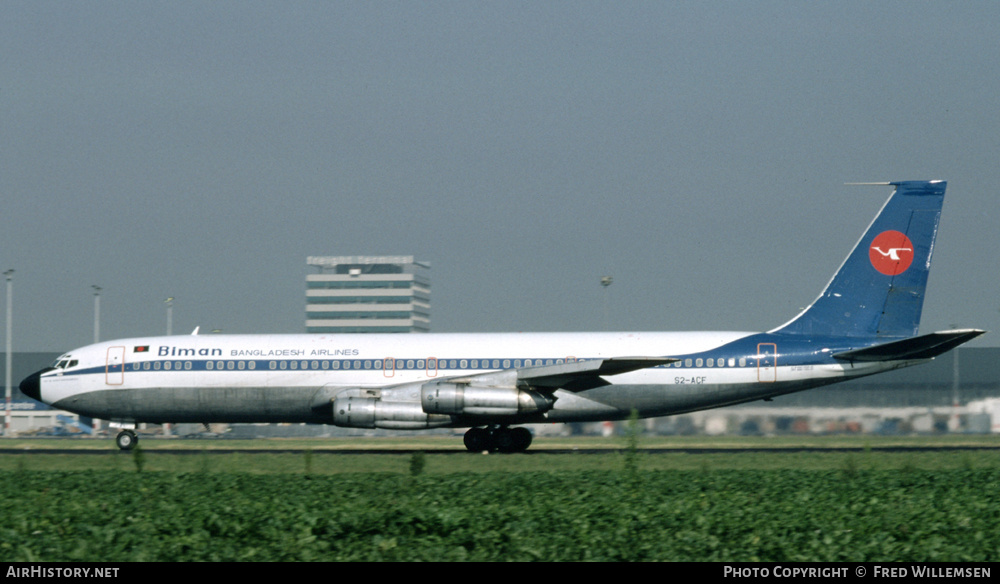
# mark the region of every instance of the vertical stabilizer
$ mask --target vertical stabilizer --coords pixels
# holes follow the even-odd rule
[[[823,292],[808,308],[788,323],[772,332],[796,334],[895,338],[909,337],[917,334],[935,239],[937,233],[946,185],[946,181],[906,181],[889,183],[896,188],[872,223]]]

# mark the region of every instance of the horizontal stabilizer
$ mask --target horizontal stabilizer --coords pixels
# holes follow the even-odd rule
[[[987,332],[979,329],[963,329],[959,330],[942,331],[854,350],[837,353],[832,356],[837,359],[851,361],[866,361],[870,362],[927,359],[933,358],[973,339]]]

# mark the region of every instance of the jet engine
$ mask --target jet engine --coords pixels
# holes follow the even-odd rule
[[[424,412],[431,414],[502,417],[545,412],[553,406],[554,400],[549,396],[530,390],[520,389],[516,387],[488,387],[446,382],[426,383],[421,387],[421,405]]]
[[[397,429],[421,429],[451,426],[456,422],[455,417],[462,417],[466,423],[480,417],[483,423],[507,423],[502,420],[517,416],[541,413],[553,408],[554,398],[536,391],[503,385],[477,385],[441,381],[409,384],[378,389],[352,389],[341,391],[333,400],[333,424],[343,427]]]
[[[403,430],[435,428],[449,425],[452,421],[451,416],[429,414],[423,411],[419,403],[415,401],[387,401],[378,397],[365,397],[348,396],[336,398],[333,403],[333,421],[335,425],[343,427],[397,429]]]

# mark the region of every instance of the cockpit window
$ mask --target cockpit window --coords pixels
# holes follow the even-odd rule
[[[54,368],[59,369],[64,369],[73,367],[78,364],[78,360],[60,359],[54,364]]]

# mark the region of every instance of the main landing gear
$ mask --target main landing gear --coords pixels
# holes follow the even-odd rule
[[[496,451],[504,453],[522,452],[528,448],[532,441],[532,434],[524,427],[509,428],[505,426],[489,426],[485,428],[472,428],[467,431],[464,437],[464,443],[469,452],[489,452]]]
[[[138,437],[135,432],[129,429],[120,431],[116,438],[116,445],[123,451],[128,451],[134,448],[138,442]]]

